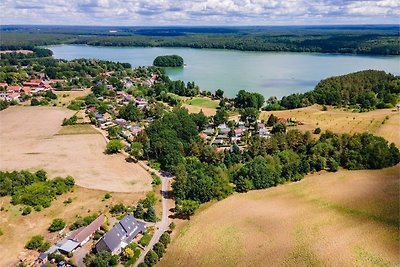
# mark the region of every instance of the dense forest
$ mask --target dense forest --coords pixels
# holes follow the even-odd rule
[[[368,54],[393,55],[400,55],[400,45],[399,30],[397,25],[377,25],[373,26],[327,26],[247,27],[112,27],[68,26],[1,26],[0,30],[2,37],[1,49],[14,49],[29,45],[45,45],[66,43],[79,44],[85,44],[97,46],[130,46],[153,47],[181,47],[230,49],[248,51],[277,51]]]
[[[330,105],[342,107],[358,107],[362,110],[368,110],[376,108],[389,108],[396,105],[400,92],[400,77],[385,73],[384,71],[371,70],[367,70],[339,76],[331,77],[320,81],[312,91],[301,94],[294,94],[283,97],[281,101],[271,98],[267,101],[266,110],[293,109],[308,106],[313,104]]]
[[[158,56],[154,59],[153,64],[154,66],[163,67],[182,67],[184,64],[184,62],[183,58],[177,55],[167,55],[165,56]]]

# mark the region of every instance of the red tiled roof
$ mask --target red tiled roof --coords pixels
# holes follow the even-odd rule
[[[287,123],[287,119],[285,118],[278,118],[277,121],[277,123]]]
[[[10,91],[19,92],[21,88],[20,86],[8,86],[7,89],[7,91]]]
[[[24,86],[20,91],[23,91],[24,93],[28,93],[32,90],[30,89],[32,88]]]
[[[8,84],[6,83],[0,83],[0,87],[3,87],[4,88],[8,86]]]

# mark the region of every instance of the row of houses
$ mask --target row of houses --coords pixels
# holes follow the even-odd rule
[[[109,230],[95,245],[96,252],[104,251],[108,251],[115,255],[121,254],[123,248],[124,248],[136,238],[140,234],[144,234],[146,227],[146,223],[138,220],[128,213],[126,216]],[[38,264],[46,262],[49,255],[53,253],[72,254],[80,247],[81,247],[91,240],[94,235],[102,226],[106,219],[105,215],[103,213],[87,226],[79,228],[70,235],[59,242],[53,245],[45,252],[40,254],[35,263]]]
[[[0,87],[5,89],[0,91],[0,98],[10,101],[13,100],[21,100],[21,95],[23,94],[31,96],[53,89],[52,85],[62,80],[47,80],[35,79],[29,81],[23,82],[22,85],[10,85],[6,83],[0,83]]]
[[[212,124],[206,129],[200,133],[200,137],[204,140],[212,140],[213,138],[212,144],[219,146],[227,145],[230,143],[234,143],[238,144],[242,141],[242,137],[246,134],[244,133],[251,128],[245,126],[245,122],[239,121],[236,125],[236,127],[232,128],[228,127],[225,123],[218,125],[214,130]],[[261,137],[265,138],[269,138],[270,134],[269,130],[264,123],[258,122],[255,130],[257,134]]]

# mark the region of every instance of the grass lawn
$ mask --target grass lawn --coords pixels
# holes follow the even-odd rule
[[[208,98],[195,98],[191,99],[188,99],[186,102],[186,104],[196,106],[208,108],[217,108],[219,104],[219,102],[214,100],[212,100]]]

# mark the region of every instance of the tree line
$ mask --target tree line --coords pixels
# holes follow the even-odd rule
[[[284,97],[279,101],[275,98],[270,98],[267,102],[266,110],[293,109],[308,106],[313,104],[330,105],[341,107],[358,107],[362,110],[368,110],[378,108],[389,108],[396,105],[400,92],[400,77],[389,74],[383,71],[371,70],[362,71],[328,78],[320,81],[312,91],[301,94],[292,94]]]

